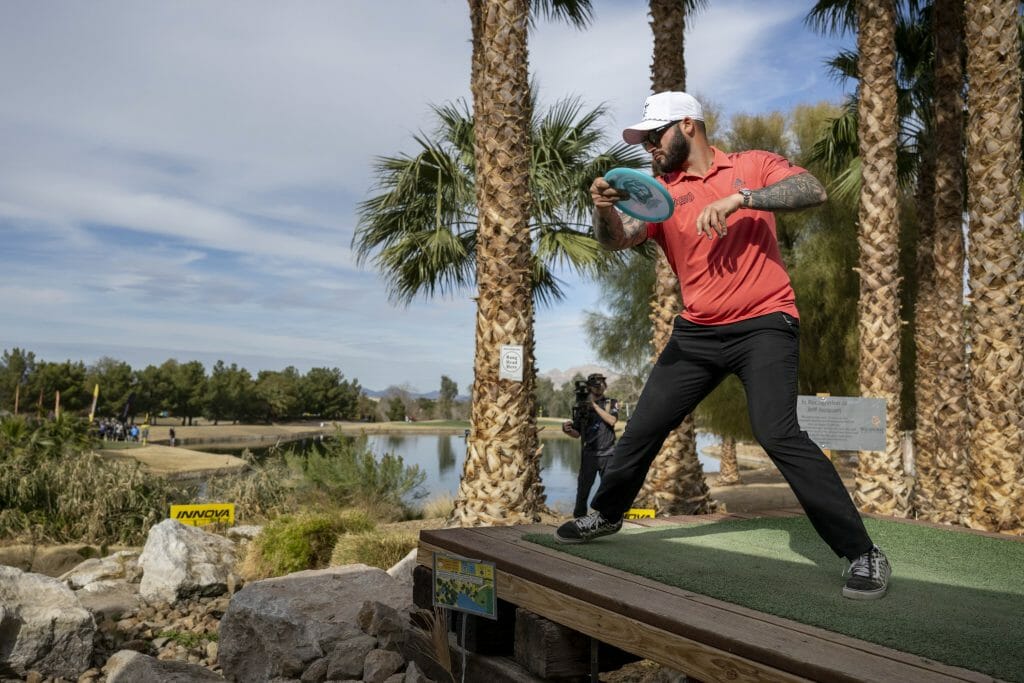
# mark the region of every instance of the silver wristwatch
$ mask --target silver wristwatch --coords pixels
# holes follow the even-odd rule
[[[743,188],[738,190],[743,197],[741,205],[744,208],[750,208],[751,197],[752,195],[752,190],[745,188]]]

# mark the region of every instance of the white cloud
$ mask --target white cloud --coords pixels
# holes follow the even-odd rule
[[[464,0],[306,0],[301,3],[254,0],[139,2],[53,0],[8,5],[0,29],[0,219],[5,248],[0,254],[0,344],[75,357],[124,354],[132,365],[177,357],[264,362],[273,366],[334,365],[372,389],[406,382],[429,391],[445,373],[466,389],[471,385],[475,309],[467,293],[397,309],[386,301],[386,278],[355,265],[350,245],[357,220],[354,207],[371,191],[373,157],[412,150],[412,135],[432,128],[429,105],[469,96],[469,14]],[[688,22],[686,54],[691,89],[722,102],[728,112],[782,106],[798,93],[807,101],[821,99],[821,69],[800,55],[822,49],[822,42],[792,28],[807,7],[789,0],[764,0],[753,13],[748,1],[722,0]],[[596,23],[583,33],[558,24],[542,24],[531,38],[531,63],[548,103],[568,93],[609,106],[608,141],[636,117],[649,90],[650,36],[646,3],[595,2]],[[571,279],[566,302],[537,312],[537,357],[541,370],[592,361],[580,322],[583,309],[596,307],[600,287]]]

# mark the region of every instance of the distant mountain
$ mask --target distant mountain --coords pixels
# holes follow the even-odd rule
[[[540,376],[550,379],[557,390],[567,382],[572,381],[575,376],[579,375],[584,378],[593,373],[600,373],[605,375],[609,384],[613,383],[620,375],[600,366],[591,364],[573,367],[563,370],[555,369],[540,373]]]

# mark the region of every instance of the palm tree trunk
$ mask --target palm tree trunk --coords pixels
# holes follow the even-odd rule
[[[1020,112],[1021,103],[1020,40],[1018,32],[1018,3],[1014,0],[972,0],[965,5],[965,35],[969,92],[969,124],[967,128],[967,178],[970,221],[969,260],[972,309],[969,401],[972,413],[969,443],[971,458],[971,503],[968,522],[972,527],[1020,533],[1024,527],[1024,445],[1022,411],[1024,396],[1024,312],[1024,242],[1020,226],[1021,135]]]
[[[667,438],[654,461],[637,498],[637,505],[655,509],[658,514],[701,514],[714,512],[715,508],[697,455],[693,416],[689,415]],[[685,89],[684,31],[685,27],[686,3],[675,0],[650,0],[650,24],[654,37],[653,58],[651,76],[653,92]],[[661,352],[669,338],[674,321],[682,307],[677,278],[660,250],[656,266],[656,284],[651,300],[652,340],[656,355]]]
[[[527,36],[529,4],[527,0],[469,0],[473,37],[472,90],[474,105],[477,203],[479,211],[476,263],[478,287],[473,397],[466,459],[453,514],[454,521],[461,526],[527,523],[536,521],[545,498],[539,475],[539,449],[535,412],[534,316],[531,277],[529,166],[530,162],[530,120]],[[505,345],[522,345],[522,382],[499,378],[501,348]]]
[[[738,465],[736,442],[735,438],[729,437],[725,437],[722,441],[720,453],[720,471],[717,483],[720,486],[725,486],[736,485],[742,483]]]
[[[862,396],[884,398],[887,402],[886,450],[880,453],[862,452],[859,457],[855,501],[864,511],[900,516],[908,515],[911,486],[904,476],[900,431],[900,335],[898,257],[899,231],[897,174],[896,169],[897,121],[895,66],[895,0],[860,0],[858,4],[860,92],[858,133],[862,166],[862,183],[859,212],[860,276],[859,318],[860,348],[859,383]]]
[[[933,212],[918,222],[933,226],[931,236],[920,238],[924,263],[919,284],[916,324],[917,379],[916,443],[917,484],[914,505],[920,517],[934,522],[961,523],[967,508],[968,485],[965,316],[963,302],[963,99],[963,73],[961,54],[963,27],[963,0],[935,0],[933,12],[935,49],[934,156]]]

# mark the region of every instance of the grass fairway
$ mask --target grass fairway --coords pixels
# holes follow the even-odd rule
[[[805,518],[769,518],[631,530],[581,546],[560,546],[548,535],[528,535],[527,539],[592,561],[704,595],[1007,680],[1024,681],[1024,542],[901,523],[869,519],[864,521],[874,541],[884,548],[894,567],[888,597],[875,601],[855,601],[841,598],[842,572],[847,564],[829,551]]]

